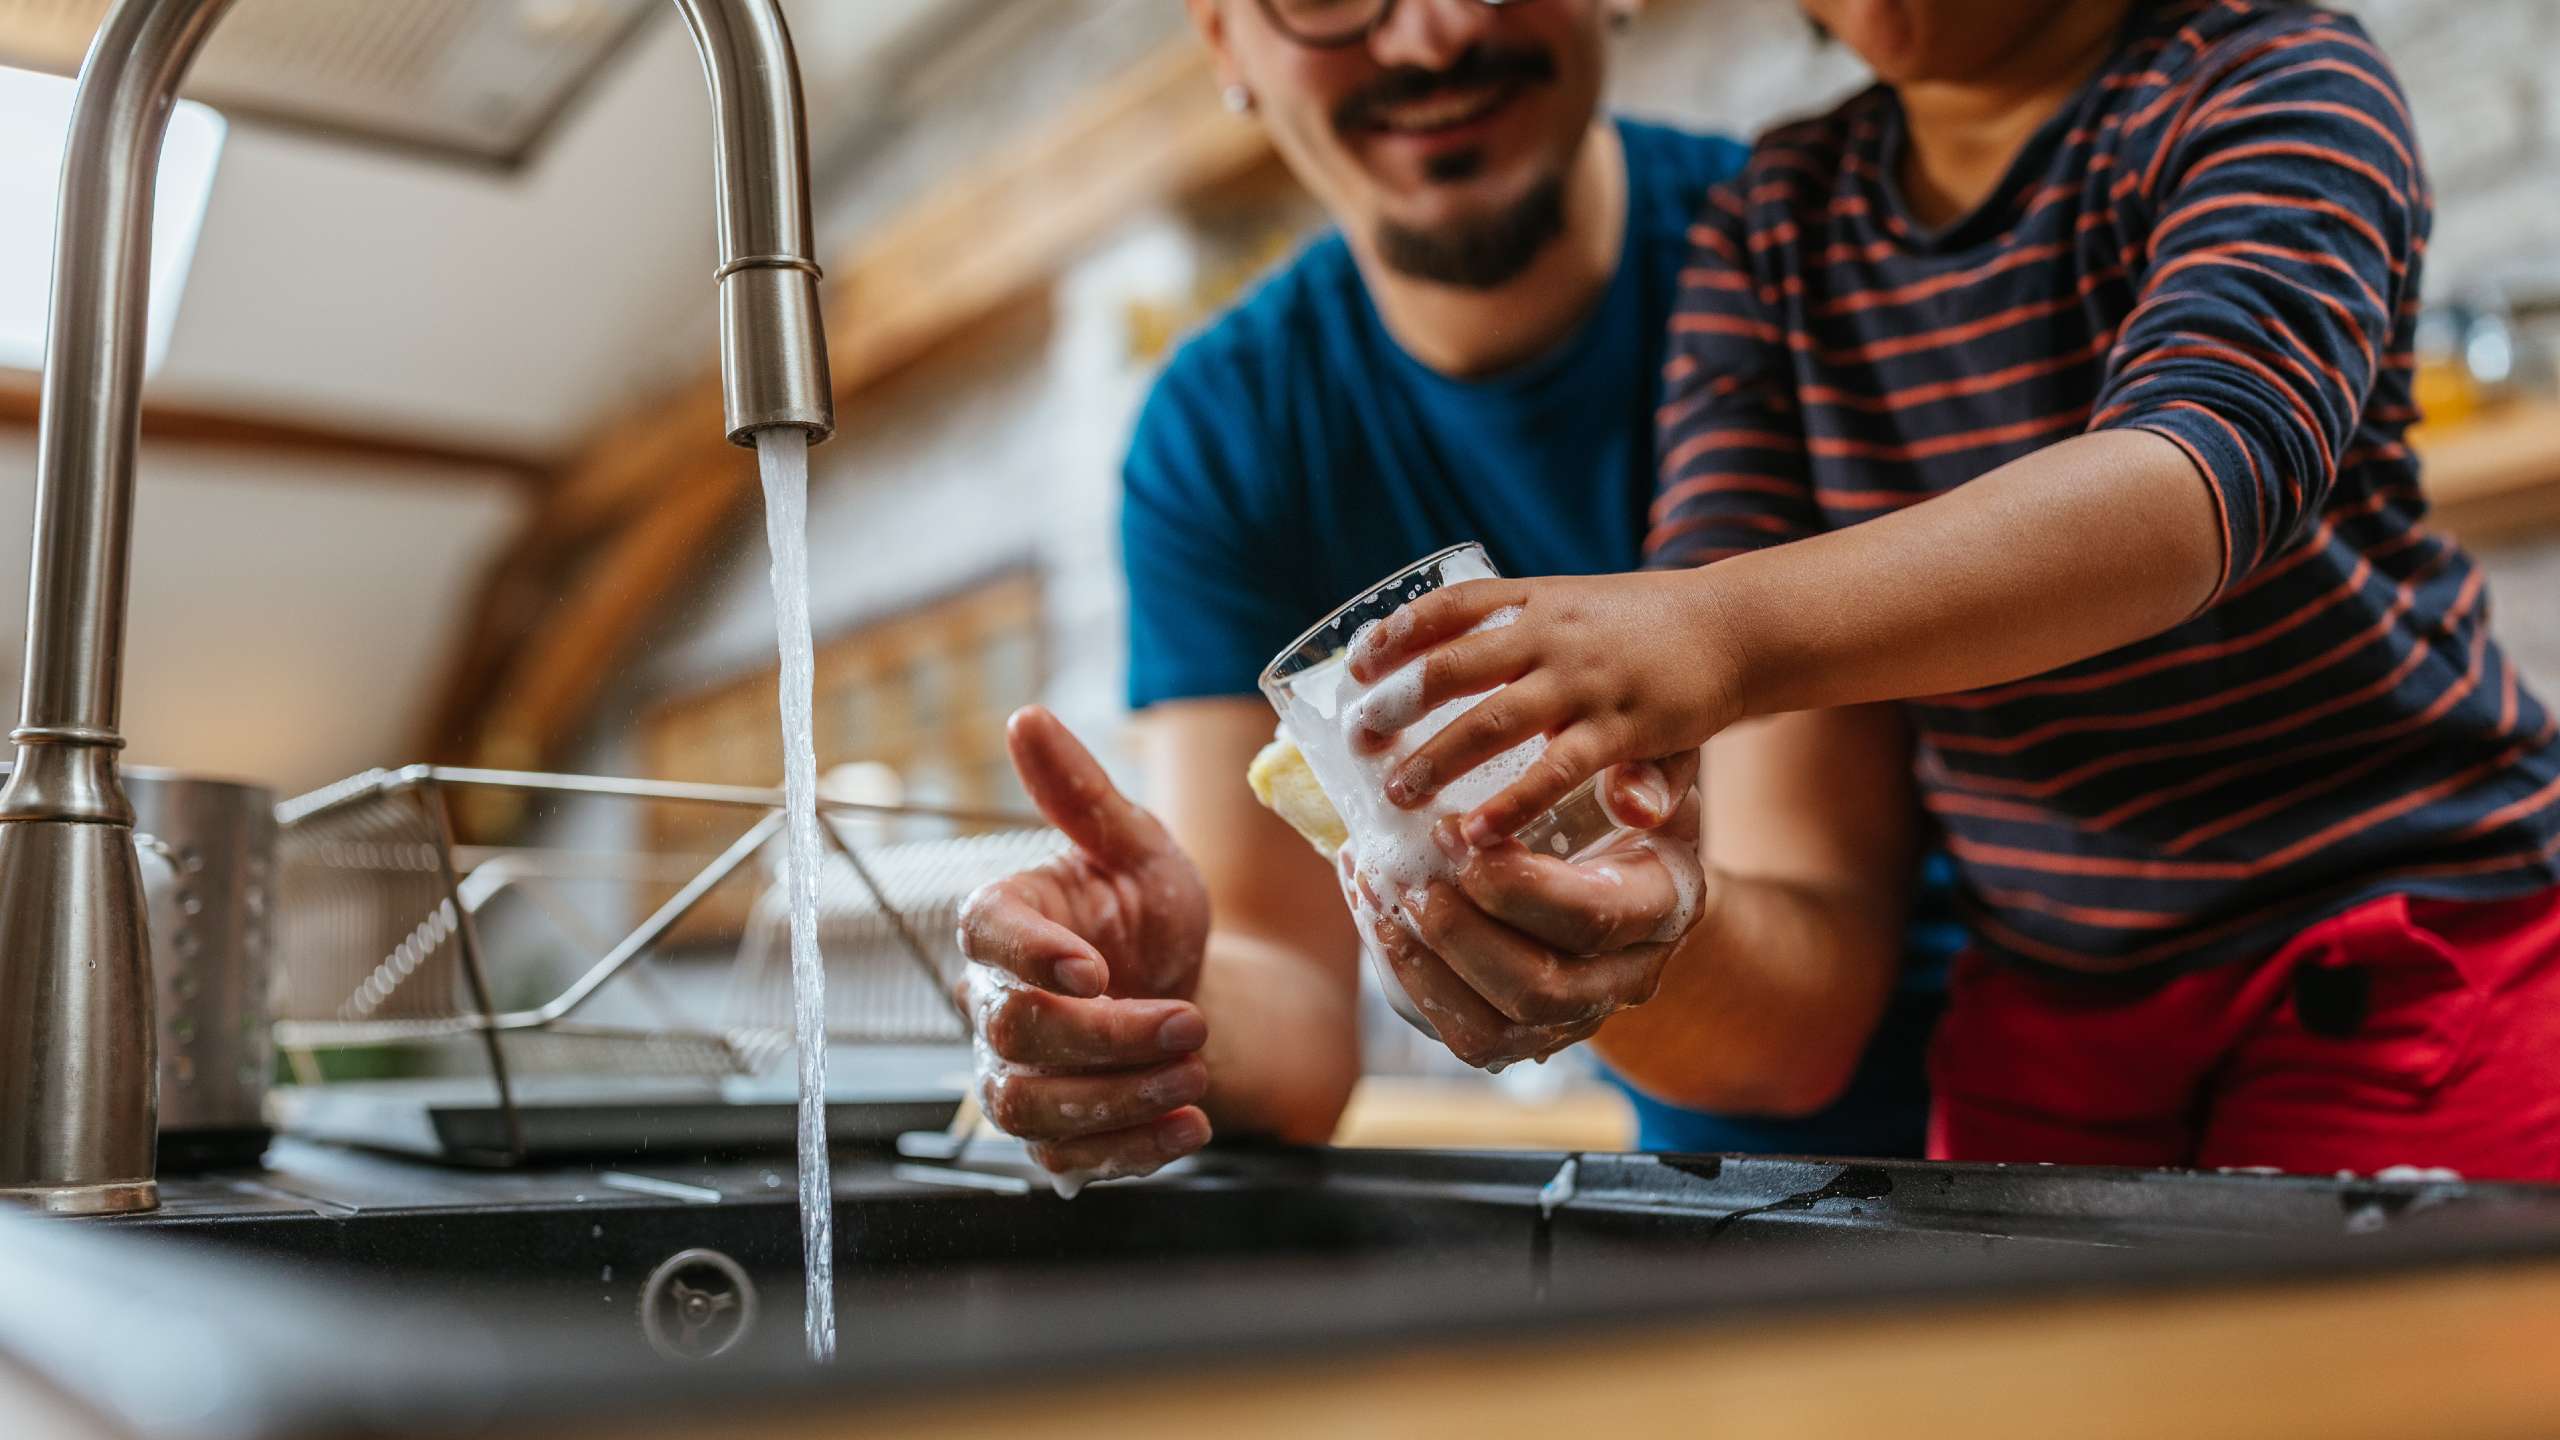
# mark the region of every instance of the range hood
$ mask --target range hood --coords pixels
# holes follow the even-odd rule
[[[575,97],[644,23],[672,9],[663,0],[242,0],[209,42],[182,92],[238,118],[276,123],[352,141],[390,145],[512,168],[533,153]],[[0,0],[0,64],[75,74],[110,0]]]

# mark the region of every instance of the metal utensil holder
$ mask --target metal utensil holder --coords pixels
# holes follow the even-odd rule
[[[620,1075],[756,1076],[779,1064],[793,1048],[787,894],[780,884],[759,887],[711,1005],[671,996],[651,968],[674,933],[782,833],[783,795],[774,789],[418,766],[363,774],[279,805],[278,1044],[305,1074],[324,1049],[471,1045],[480,1053],[517,1148],[522,1144],[514,1069],[541,1067]],[[1062,852],[1066,841],[1036,818],[1015,813],[822,801],[820,830],[831,850],[821,878],[820,939],[827,969],[831,1044],[928,1044],[966,1041],[969,1018],[952,993],[964,965],[955,941],[958,908],[975,887]],[[457,845],[453,809],[483,788],[524,797],[712,807],[737,812],[746,828],[713,857]],[[671,891],[616,940],[565,893],[580,881]],[[541,981],[537,963],[566,950],[588,962],[539,1004],[502,1009],[495,998]],[[521,901],[516,931],[541,920],[544,948],[493,931],[488,917],[503,899]],[[847,833],[922,830],[944,833],[855,844]]]

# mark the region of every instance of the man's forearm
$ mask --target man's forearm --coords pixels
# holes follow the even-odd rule
[[[1209,1023],[1208,1062],[1212,1088],[1204,1104],[1222,1134],[1260,1136],[1299,1143],[1321,1143],[1331,1136],[1360,1072],[1356,983],[1343,985],[1319,961],[1281,942],[1216,930],[1211,936],[1196,998]]]
[[[1899,962],[1899,936],[1886,915],[1899,913],[1898,897],[1847,896],[1768,878],[1711,876],[1713,903],[1674,954],[1653,999],[1610,1020],[1595,1039],[1596,1048],[1622,1078],[1663,1102],[1724,1114],[1805,1115],[1827,1107],[1848,1084],[1889,997]]]
[[[2181,449],[2153,433],[2126,431],[2083,435],[2012,463],[1942,496],[1868,522],[1722,562],[1697,572],[1701,595],[1739,655],[1744,708],[1755,716],[1956,692],[2025,678],[2146,638],[2190,618],[2212,594],[2223,572],[2222,533],[2211,492]]]

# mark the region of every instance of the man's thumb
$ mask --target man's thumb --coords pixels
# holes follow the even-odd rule
[[[1008,750],[1020,779],[1039,811],[1081,849],[1105,861],[1135,862],[1160,853],[1169,841],[1158,820],[1120,793],[1088,749],[1048,709],[1034,705],[1015,712],[1007,726]]]

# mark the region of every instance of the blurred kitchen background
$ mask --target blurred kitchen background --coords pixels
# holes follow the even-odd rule
[[[409,761],[766,786],[778,776],[770,606],[752,460],[718,440],[707,114],[693,48],[664,0],[241,0],[189,89],[212,112],[180,123],[163,231],[165,347],[148,387],[125,700],[131,762],[258,779],[289,795]],[[1022,805],[1000,747],[1007,712],[1045,699],[1133,780],[1123,735],[1116,466],[1137,406],[1165,353],[1318,222],[1251,125],[1227,115],[1177,0],[798,0],[788,4],[807,80],[841,429],[814,457],[811,508],[819,764],[843,799],[1002,811]],[[2550,688],[2560,684],[2560,7],[2549,0],[2365,0],[2357,5],[2411,87],[2441,206],[2427,278],[2428,475],[2443,524],[2479,545],[2493,572],[2500,634]],[[547,918],[488,919],[500,1008],[552,996],[744,822],[671,804],[485,791],[458,796],[464,845],[664,861],[594,877]],[[1813,40],[1789,0],[1656,0],[1617,49],[1616,102],[1630,112],[1747,134],[1862,83],[1855,62]],[[0,74],[0,219],[0,507],[25,518],[32,482],[56,86]],[[734,1005],[737,968],[772,939],[748,873],[667,937],[657,990],[618,1000],[635,1015]],[[1515,1072],[1494,1139],[1583,1143],[1618,1114],[1563,1067]],[[103,0],[0,0],[0,63],[58,71],[77,61]],[[847,994],[905,1017],[887,1039],[931,1041],[948,1019],[879,933],[881,991]],[[26,545],[0,544],[0,666],[15,692]],[[985,826],[884,818],[848,835],[896,851]],[[1380,1069],[1445,1068],[1390,1019],[1370,1028]],[[920,898],[912,927],[947,950],[948,914]]]

